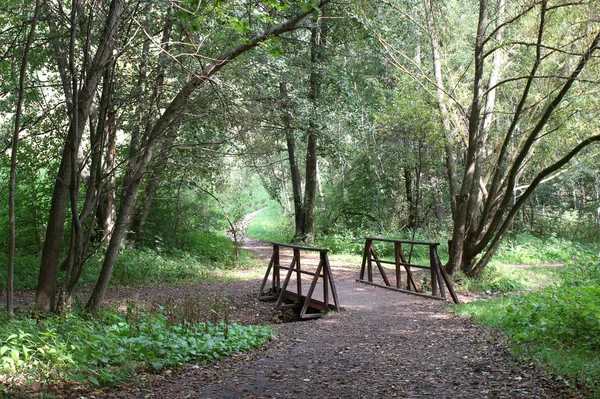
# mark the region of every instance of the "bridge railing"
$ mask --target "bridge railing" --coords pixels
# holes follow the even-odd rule
[[[320,317],[324,312],[331,310],[341,310],[328,257],[328,249],[299,246],[290,244],[272,243],[273,248],[272,255],[258,294],[258,299],[265,301],[269,300],[276,301],[276,308],[281,309],[291,308],[299,309],[299,316],[304,319]],[[301,256],[313,252],[319,252],[318,264]],[[291,258],[289,266],[281,265],[282,258],[290,259],[290,254],[283,255],[284,251],[291,252]]]
[[[455,304],[460,302],[452,286],[450,279],[440,261],[437,250],[439,243],[390,239],[386,238],[366,237],[362,263],[359,277],[356,281],[402,292],[436,299],[447,300],[446,288]],[[416,247],[427,247],[429,254],[429,265],[423,265],[411,263],[410,255],[408,259],[404,250],[408,245],[412,249]],[[394,260],[381,259],[377,254],[373,242],[380,242],[394,244]],[[423,291],[415,279],[414,269],[426,270],[430,279],[430,292]],[[393,275],[391,281],[383,265],[393,265]],[[382,283],[375,282],[374,275],[378,270]],[[406,282],[403,288],[402,277],[404,273]]]

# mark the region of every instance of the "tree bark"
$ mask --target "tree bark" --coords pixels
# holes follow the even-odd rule
[[[322,77],[321,66],[324,56],[327,34],[327,26],[319,17],[315,15],[315,24],[311,29],[311,47],[310,80],[310,88],[309,99],[312,105],[312,114],[309,123],[307,135],[307,144],[304,197],[304,219],[302,224],[301,241],[311,240],[314,236],[315,232],[315,210],[317,190],[317,185],[318,139],[320,132],[318,121],[319,117],[318,110],[321,93]]]
[[[291,114],[290,110],[291,106],[289,96],[287,90],[287,83],[283,79],[280,83],[280,92],[282,112],[282,121],[284,126],[290,170],[293,198],[294,209],[295,227],[294,241],[301,241],[303,233],[304,215],[302,188],[302,178],[298,164],[296,150],[296,143],[291,118]]]

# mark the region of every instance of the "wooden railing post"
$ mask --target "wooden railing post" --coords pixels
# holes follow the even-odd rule
[[[278,290],[280,286],[280,254],[279,247],[275,242],[273,245],[273,256],[275,268],[274,267],[273,274],[272,282],[273,284],[273,291],[277,294],[279,294]]]

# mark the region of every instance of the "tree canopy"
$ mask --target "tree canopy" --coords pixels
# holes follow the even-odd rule
[[[59,311],[69,302],[90,256],[101,256],[103,264],[85,309],[98,312],[122,248],[139,248],[160,240],[183,246],[179,234],[204,228],[231,229],[244,212],[245,193],[260,184],[294,221],[293,240],[309,242],[316,236],[348,232],[386,235],[405,231],[446,232],[435,237],[450,239],[447,271],[476,276],[482,272],[511,228],[546,229],[545,218],[577,214],[589,227],[578,235],[595,239],[600,223],[600,177],[597,164],[599,51],[600,36],[599,5],[596,1],[568,2],[564,0],[374,1],[297,0],[71,1],[40,0],[34,11],[29,3],[13,0],[0,13],[0,75],[1,173],[11,184],[0,190],[7,228],[0,229],[1,246],[8,255],[8,277],[13,276],[11,259],[23,253],[37,256],[40,264],[35,305],[44,310]]]

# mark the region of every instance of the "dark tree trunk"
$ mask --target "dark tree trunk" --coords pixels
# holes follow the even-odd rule
[[[409,168],[404,168],[404,177],[406,197],[407,202],[408,206],[408,228],[412,228],[416,227],[415,202],[413,192],[413,181],[411,171]]]
[[[168,159],[171,154],[173,145],[178,133],[179,127],[179,123],[174,123],[170,128],[166,138],[161,144],[160,153],[156,158],[158,159],[150,171],[146,174],[144,179],[146,183],[144,190],[144,195],[137,209],[134,213],[131,229],[127,236],[128,244],[134,248],[138,246],[146,221],[150,214],[152,208],[152,204],[157,192],[164,177]]]
[[[117,137],[116,118],[114,111],[112,107],[108,118],[106,155],[104,168],[107,172],[107,176],[101,193],[102,197],[99,202],[97,215],[100,232],[98,241],[102,243],[108,243],[111,237],[116,215],[116,205],[115,201],[116,191],[116,176],[115,172],[116,162],[116,141]]]
[[[321,97],[322,75],[322,62],[324,58],[325,49],[327,34],[327,25],[315,14],[314,26],[311,29],[311,52],[310,75],[310,86],[309,99],[312,104],[312,114],[309,123],[307,135],[307,145],[306,162],[303,215],[304,219],[302,224],[301,241],[311,240],[315,232],[315,210],[317,186],[318,138],[320,134],[318,106],[319,101]]]
[[[63,150],[61,164],[55,182],[50,211],[41,258],[41,264],[36,293],[36,306],[40,309],[46,311],[52,311],[55,307],[55,296],[58,283],[57,279],[58,269],[58,265],[62,247],[64,227],[69,196],[68,186],[70,183],[71,169],[70,158],[70,149],[67,143]]]
[[[297,158],[295,137],[293,129],[290,109],[292,105],[289,98],[287,90],[287,85],[285,81],[280,81],[280,87],[281,105],[283,113],[282,118],[286,139],[292,186],[295,223],[295,228],[294,241],[300,241],[303,235],[304,213],[302,189],[302,178],[298,164]]]
[[[76,69],[74,65],[75,53],[75,34],[78,18],[75,2],[73,2],[70,25],[71,33],[70,49],[68,55],[55,43],[56,58],[69,107],[70,124],[68,138],[63,150],[60,168],[56,179],[42,257],[35,304],[42,310],[56,310],[56,297],[58,264],[62,247],[62,238],[66,216],[66,208],[70,199],[74,234],[68,263],[79,261],[72,256],[81,252],[79,244],[81,229],[77,206],[77,189],[79,181],[77,170],[77,154],[83,133],[101,77],[108,66],[113,53],[114,41],[124,7],[123,0],[112,0],[101,40],[89,66],[83,65],[86,72],[85,81],[80,87]],[[55,31],[54,25],[49,21],[51,31]],[[65,64],[65,59],[69,59],[69,64]]]

